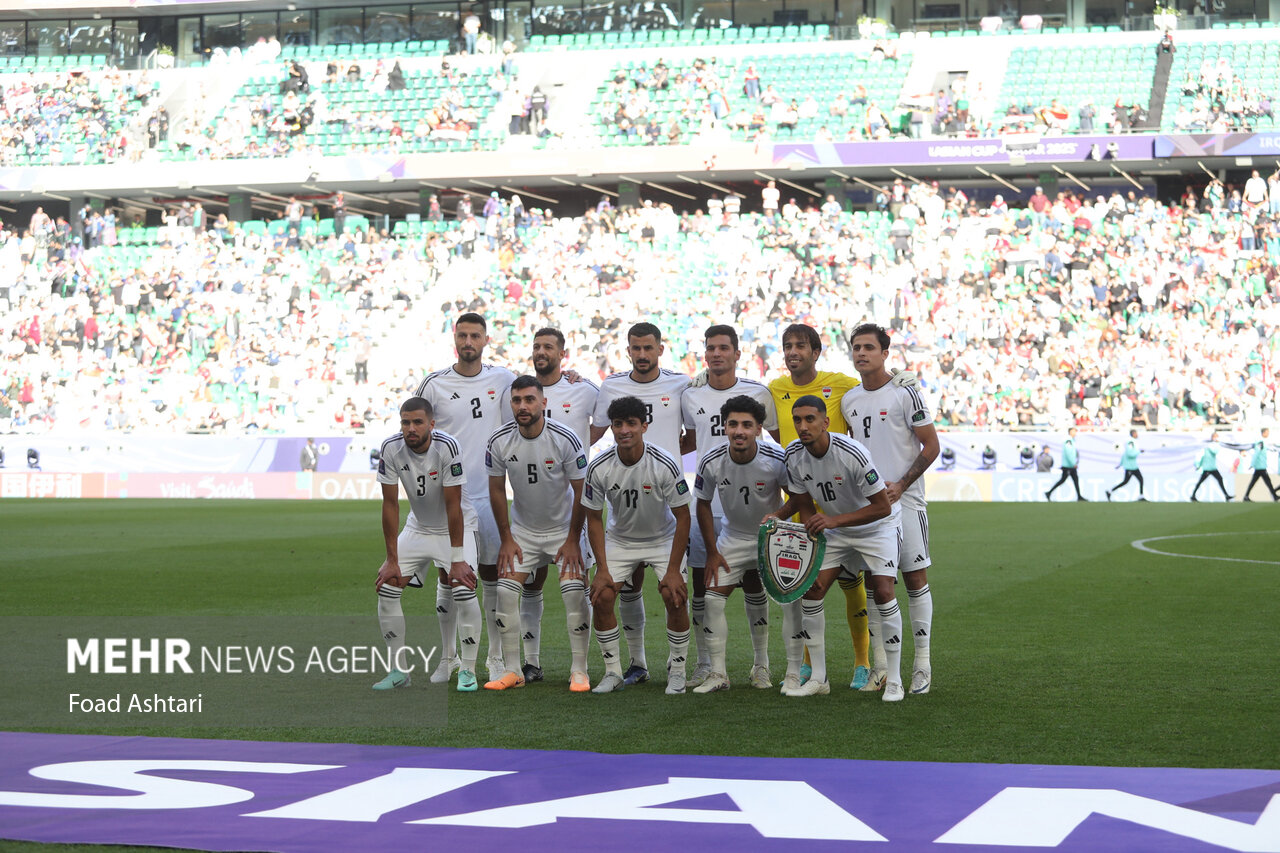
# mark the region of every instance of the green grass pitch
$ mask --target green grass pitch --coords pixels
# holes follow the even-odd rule
[[[650,683],[604,697],[567,691],[568,651],[558,587],[548,582],[543,629],[544,683],[505,693],[450,694],[448,726],[387,729],[286,727],[103,729],[101,733],[418,745],[931,761],[1241,768],[1280,768],[1280,678],[1280,506],[1273,504],[935,504],[930,507],[934,607],[933,692],[892,706],[845,688],[853,667],[842,598],[837,588],[827,598],[827,643],[833,695],[796,700],[746,686],[750,649],[739,591],[730,601],[729,693],[665,697],[661,672]],[[369,643],[379,642],[372,579],[382,555],[378,502],[5,501],[2,505],[6,546],[0,566],[0,620],[36,617],[69,622],[101,611],[105,602],[127,601],[160,612],[226,610],[258,614],[349,611],[369,622]],[[646,585],[649,659],[658,669],[666,654],[663,610],[652,577]],[[435,644],[439,638],[414,635],[415,619],[434,603],[434,593],[410,590],[404,598],[410,641]],[[1214,533],[1152,544],[1187,556],[1161,556],[1136,550],[1132,539]],[[776,681],[785,667],[776,605],[770,652]],[[590,657],[593,682],[603,672],[593,640]],[[602,703],[621,725],[598,725]],[[5,843],[6,851],[65,848]],[[908,642],[903,661],[908,679],[912,651]]]

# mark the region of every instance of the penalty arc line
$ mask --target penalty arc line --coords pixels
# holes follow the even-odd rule
[[[1150,547],[1145,543],[1179,539],[1234,535],[1278,535],[1280,531],[1274,530],[1266,531],[1216,532],[1150,537],[1131,541],[1130,545],[1138,550],[1162,556],[1178,557],[1190,559],[1200,559],[1273,565],[1280,565],[1280,561],[1274,561],[1214,556],[1186,554],[1164,551]]]

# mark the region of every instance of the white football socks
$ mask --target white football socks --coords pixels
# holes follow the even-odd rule
[[[769,667],[768,645],[769,641],[769,615],[768,598],[764,592],[757,593],[744,593],[744,606],[750,629],[750,634],[754,657],[753,664],[756,666]]]
[[[914,670],[930,671],[930,644],[933,603],[929,585],[927,583],[917,590],[908,590],[909,602],[909,613],[914,639]]]
[[[645,614],[642,591],[628,591],[620,593],[618,610],[623,634],[625,638],[632,664],[648,669],[644,640]]]
[[[590,614],[583,595],[584,583],[581,579],[569,579],[560,581],[560,586],[564,603],[571,655],[570,672],[587,672],[587,654],[590,635]]]
[[[495,638],[500,644],[506,671],[519,673],[518,667],[522,625],[522,609],[521,604],[522,588],[519,582],[510,578],[500,578],[496,583],[496,601],[495,624],[499,634],[490,636],[490,649],[493,650]]]
[[[540,629],[544,608],[543,590],[523,588],[520,603],[520,612],[522,633],[521,638],[524,649],[524,661],[532,666],[540,667]],[[507,661],[509,669],[514,667],[509,657]],[[516,663],[520,661],[517,650]],[[504,643],[504,655],[508,653]]]
[[[436,605],[437,617],[441,635],[441,642],[440,659],[458,658],[457,637],[457,610],[454,604],[454,599],[452,589],[448,584],[438,583],[437,588]]]
[[[823,601],[802,599],[802,611],[801,628],[805,646],[808,650],[811,669],[810,681],[823,682],[827,680],[825,653],[825,614]]]
[[[723,674],[727,673],[726,655],[727,637],[727,624],[726,611],[727,597],[721,594],[709,591],[705,594],[705,608],[702,627],[698,630],[707,649],[708,663],[712,672]]]
[[[378,616],[380,628],[391,656],[392,668],[396,669],[396,663],[401,657],[401,651],[404,647],[405,623],[401,601],[402,589],[385,583],[378,591]]]

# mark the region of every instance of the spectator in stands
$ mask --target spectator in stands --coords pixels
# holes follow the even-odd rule
[[[358,62],[354,61],[348,66],[346,77],[348,83],[359,83],[362,78],[362,72],[361,67]]]
[[[1163,34],[1158,44],[1157,51],[1157,56],[1164,54],[1175,54],[1176,50],[1171,31],[1166,29]]]
[[[744,73],[744,80],[743,93],[748,99],[757,100],[761,97],[761,83],[759,74],[756,70],[753,63],[748,63],[747,69]]]
[[[477,44],[481,29],[481,20],[474,7],[466,12],[463,20],[462,27],[465,49],[466,54],[475,54],[477,50]]]
[[[406,87],[405,77],[399,60],[396,60],[391,70],[387,75],[386,82],[386,90],[394,92],[397,91],[404,91]]]

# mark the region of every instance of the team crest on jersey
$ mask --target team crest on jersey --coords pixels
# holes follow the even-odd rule
[[[664,407],[668,407],[670,404],[670,397],[666,395],[660,396],[660,401]]]
[[[831,387],[824,387],[820,390],[824,398],[830,398],[833,390]]]
[[[450,467],[450,471],[453,476],[461,476],[463,472],[462,464],[455,461]]]
[[[926,419],[926,415],[924,411],[918,411],[912,416],[912,421],[916,423],[922,422]]]
[[[645,483],[642,487],[644,494],[648,495],[652,495],[653,488],[652,484]]]
[[[577,468],[582,469],[586,468],[588,463],[585,455],[581,454],[577,457]]]
[[[555,460],[550,458],[544,459],[544,464],[549,471],[553,469],[555,464]]]
[[[439,473],[438,469],[432,469],[428,474],[432,481],[437,481]]]
[[[492,401],[496,399],[496,390],[491,388],[486,391],[488,398]]]
[[[767,484],[762,481],[757,481],[754,485],[757,493],[764,493],[766,490]]]
[[[843,485],[843,479],[842,475],[837,474],[833,476],[833,480],[836,485]]]
[[[700,474],[695,476],[695,489],[699,490],[703,489],[704,483],[703,477]]]
[[[879,412],[879,416],[883,423],[887,418],[887,409],[882,409]]]
[[[678,495],[683,495],[688,493],[688,487],[687,482],[682,479],[677,482],[675,490]]]
[[[571,402],[562,402],[561,406],[565,413],[568,413],[571,409]]]

